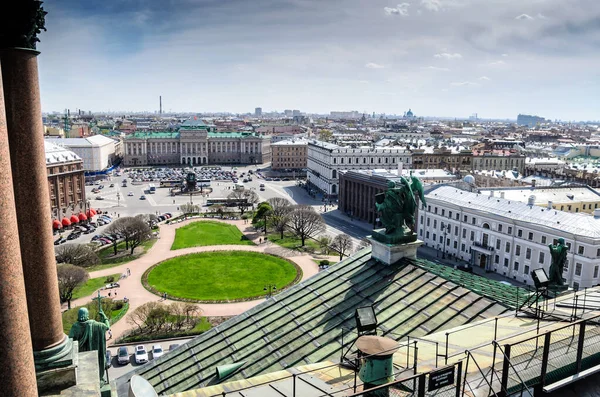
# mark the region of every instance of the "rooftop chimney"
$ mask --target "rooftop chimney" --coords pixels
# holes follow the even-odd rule
[[[552,201],[548,201],[547,208],[547,209],[551,210],[549,209],[552,209],[552,203],[553,205]]]
[[[595,219],[599,219],[600,217],[600,208],[596,209],[594,211],[594,217]]]
[[[394,381],[393,355],[399,348],[398,343],[392,339],[389,338],[370,335],[359,337],[356,343],[357,348],[365,357],[359,372],[359,377],[364,383],[364,390],[365,390]]]
[[[501,191],[503,192],[500,192],[500,198],[504,199],[505,197],[505,192]]]

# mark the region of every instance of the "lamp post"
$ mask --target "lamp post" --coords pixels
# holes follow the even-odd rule
[[[266,293],[267,291],[267,298],[271,297],[273,293],[277,290],[277,288],[275,284],[267,284],[263,289]]]
[[[118,203],[117,207],[121,206],[120,205],[120,194],[118,191],[116,196],[117,196]]]
[[[446,257],[446,236],[450,229],[450,224],[446,224],[443,222],[441,223],[441,227],[442,229],[444,234],[443,247],[442,259],[445,259]]]

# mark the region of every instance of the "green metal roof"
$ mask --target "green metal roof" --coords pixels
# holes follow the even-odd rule
[[[254,133],[250,132],[209,132],[208,135],[209,138],[235,138],[254,137],[258,137],[258,135]]]
[[[447,280],[418,265],[421,261],[402,261],[394,265],[385,265],[371,259],[371,251],[368,247],[349,258],[286,290],[240,315],[236,316],[157,359],[116,380],[119,396],[127,396],[128,380],[133,373],[140,375],[151,383],[158,394],[171,394],[205,386],[210,383],[220,383],[215,378],[215,367],[245,360],[245,365],[227,381],[237,380],[301,365],[339,358],[341,351],[342,328],[346,328],[343,346],[347,349],[356,337],[354,314],[356,307],[374,305],[379,323],[377,332],[398,340],[406,336],[420,336],[498,315],[508,310],[506,306]]]
[[[179,138],[179,132],[136,132],[126,136],[125,139],[174,139]]]

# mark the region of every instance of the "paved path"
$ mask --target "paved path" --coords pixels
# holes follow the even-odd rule
[[[225,245],[196,247],[174,250],[170,249],[175,237],[175,229],[203,219],[197,218],[174,224],[164,224],[160,226],[160,238],[147,253],[135,260],[121,265],[90,273],[90,278],[106,276],[118,273],[124,274],[128,267],[131,271],[131,276],[120,280],[120,288],[111,290],[111,294],[117,292],[117,298],[128,297],[130,306],[127,316],[112,327],[113,341],[131,328],[127,321],[127,317],[138,307],[147,302],[161,300],[158,296],[146,290],[141,283],[141,276],[147,269],[157,263],[173,257],[194,253],[213,251],[232,250],[270,253],[284,257],[296,263],[303,271],[302,281],[318,273],[318,266],[311,256],[282,248],[272,243],[265,243],[254,246],[246,245]],[[205,316],[231,316],[240,314],[264,301],[264,298],[252,301],[231,303],[205,304],[198,304]],[[236,220],[224,221],[217,219],[206,219],[235,225],[247,236],[258,244],[259,234],[255,233],[250,224],[245,224],[243,220]],[[73,307],[83,305],[89,302],[96,292],[90,296],[78,299],[72,302]],[[102,295],[107,295],[109,291],[102,291]],[[166,303],[173,302],[167,299]]]

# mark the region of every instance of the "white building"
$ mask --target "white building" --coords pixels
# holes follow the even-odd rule
[[[112,166],[121,150],[120,151],[121,142],[103,135],[93,135],[95,136],[80,138],[46,138],[51,142],[57,145],[67,148],[77,154],[83,161],[83,166],[85,171],[102,171]]]
[[[335,144],[319,141],[310,141],[308,145],[307,174],[308,182],[318,189],[328,195],[337,195],[339,190],[339,171],[354,170],[384,169],[388,170],[397,169],[399,163],[403,163],[403,168],[409,168],[411,163],[411,153],[402,147],[375,148],[369,147],[343,147]]]
[[[563,275],[570,287],[577,288],[591,287],[600,283],[599,273],[600,259],[600,216],[564,212],[506,199],[501,197],[468,192],[448,186],[440,186],[430,191],[426,196],[427,206],[425,210],[420,209],[418,217],[418,235],[426,245],[491,271],[496,272],[533,286],[531,275],[532,270],[542,267],[548,272],[551,262],[551,257],[548,245],[562,237],[570,248]]]

